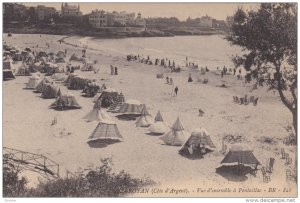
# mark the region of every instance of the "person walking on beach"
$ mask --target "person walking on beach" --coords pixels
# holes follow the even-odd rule
[[[116,66],[115,69],[114,74],[117,75],[118,75],[118,68]]]
[[[221,78],[223,78],[224,73],[225,72],[221,71]]]
[[[233,70],[234,76],[236,73],[236,68],[234,68]]]
[[[166,79],[166,83],[169,84],[169,77],[167,75]]]
[[[176,86],[174,90],[177,97],[178,90],[178,87]]]

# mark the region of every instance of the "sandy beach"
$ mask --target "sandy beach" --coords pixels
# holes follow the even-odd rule
[[[214,70],[202,75],[196,70],[185,69],[179,73],[172,73],[160,66],[148,65],[135,61],[128,62],[124,56],[117,56],[88,49],[86,55],[92,60],[97,60],[96,68],[101,69],[98,73],[76,70],[75,73],[95,80],[124,94],[125,99],[137,99],[146,105],[149,112],[154,118],[159,109],[164,119],[171,126],[179,115],[184,128],[190,133],[195,128],[203,127],[208,131],[217,150],[205,155],[203,159],[191,160],[178,154],[179,146],[167,146],[158,136],[148,136],[146,128],[137,128],[134,121],[118,120],[113,113],[108,113],[116,122],[124,141],[101,148],[91,148],[87,143],[88,138],[96,126],[96,122],[87,123],[82,118],[94,107],[93,98],[82,98],[80,90],[68,90],[65,86],[61,87],[63,92],[69,92],[73,94],[82,108],[77,110],[57,111],[48,108],[55,99],[42,99],[38,93],[24,89],[28,76],[20,76],[13,80],[3,82],[3,146],[45,155],[60,164],[61,177],[65,176],[65,169],[76,172],[79,168],[83,169],[93,165],[98,167],[101,158],[112,158],[113,164],[113,169],[117,171],[124,170],[136,177],[148,177],[158,183],[157,188],[165,189],[170,188],[188,190],[188,193],[134,193],[129,196],[182,196],[215,197],[219,196],[246,197],[255,197],[282,196],[295,197],[297,193],[296,183],[286,181],[285,172],[290,166],[285,166],[285,160],[281,159],[280,150],[284,147],[294,162],[295,158],[295,147],[287,146],[281,142],[288,134],[284,128],[288,125],[292,125],[292,116],[288,110],[282,103],[277,93],[271,91],[267,92],[265,88],[252,89],[252,84],[244,85],[244,80],[240,80],[231,75],[227,75],[221,79],[219,72]],[[256,176],[247,175],[245,179],[241,181],[232,180],[215,173],[225,155],[219,152],[222,148],[222,137],[229,134],[242,136],[245,143],[253,149],[254,154],[261,164],[265,166],[270,156],[275,158],[274,170],[269,183],[264,183],[262,175],[259,170]],[[7,43],[23,49],[28,46],[34,49],[55,52],[67,49],[67,60],[74,53],[81,55],[82,48],[70,45],[80,44],[77,37],[65,39],[68,44],[57,42],[65,36],[53,35],[30,35],[15,34],[9,38],[4,33],[3,38]],[[244,96],[245,94],[252,95],[259,98],[257,106],[249,105],[240,105],[233,103],[232,96]],[[213,189],[237,188],[251,189],[251,193],[243,190],[235,192],[198,192],[197,188]],[[165,79],[156,79],[157,73],[162,73],[166,76],[173,78],[175,85],[167,85]],[[23,173],[32,179],[29,185],[33,186],[39,182],[35,174]],[[119,75],[110,75],[110,65],[118,67]],[[273,137],[274,143],[261,142],[262,137]],[[208,79],[208,84],[197,83],[197,77]],[[179,88],[178,95],[173,97],[172,93],[175,86]],[[62,130],[70,133],[65,136],[59,136],[58,132]],[[51,127],[51,122],[55,116],[57,120],[57,125]],[[188,84],[188,76],[191,72],[194,81]],[[203,117],[198,116],[199,107],[205,112]],[[273,187],[277,188],[276,194],[267,191]],[[51,43],[50,49],[46,47],[45,42]],[[225,83],[228,88],[217,87]],[[254,188],[259,188],[261,192],[253,192]],[[284,188],[291,188],[290,192],[284,192]],[[38,43],[40,48],[35,48]]]

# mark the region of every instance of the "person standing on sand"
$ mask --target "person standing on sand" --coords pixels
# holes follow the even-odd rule
[[[221,78],[223,78],[224,73],[225,72],[221,71]]]
[[[236,74],[236,68],[233,69],[234,75]]]
[[[173,85],[173,80],[170,76],[170,85]]]
[[[118,75],[118,69],[119,68],[115,67],[115,71],[114,74],[117,75]]]
[[[114,69],[112,65],[111,66],[111,75],[114,75]]]
[[[174,90],[177,97],[178,90],[178,87],[176,86]]]
[[[192,82],[193,81],[191,75],[191,73],[189,73],[189,75],[188,82]]]

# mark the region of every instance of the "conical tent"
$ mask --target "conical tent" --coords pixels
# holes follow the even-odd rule
[[[163,135],[163,136],[159,138],[164,141],[166,144],[174,146],[179,146],[183,145],[186,140],[187,134],[184,129],[180,121],[179,116],[176,121],[171,128],[171,130]]]
[[[141,115],[137,120],[135,124],[136,124],[136,127],[149,127],[151,125],[152,121],[152,117],[148,111],[147,110],[145,104],[142,110]]]
[[[119,131],[117,126],[115,122],[108,120],[102,120],[104,121],[99,122],[97,126],[89,138],[89,140],[94,140],[107,141],[111,140],[118,141],[123,141],[123,138]]]
[[[168,125],[164,122],[163,121],[162,115],[161,114],[159,110],[156,116],[154,121],[156,122],[152,123],[148,129],[149,132],[153,134],[157,134],[158,135],[163,134],[170,131],[170,129]]]
[[[87,122],[98,121],[108,120],[112,120],[112,118],[106,113],[101,109],[97,108],[93,108],[90,112],[83,117],[83,119],[87,121]]]
[[[221,162],[221,164],[237,164],[250,165],[254,164],[255,165],[259,165],[260,163],[254,155],[252,150],[250,150],[248,146],[239,144],[241,145],[234,145],[230,148],[228,153],[226,154],[224,158]]]
[[[136,100],[129,100],[125,102],[124,102],[119,111],[118,112],[118,113],[125,114],[141,114],[142,108],[143,106],[140,101]]]
[[[37,76],[31,76],[31,78],[30,76],[27,84],[26,82],[26,89],[35,89],[37,85],[38,85],[41,80],[41,78]]]
[[[159,121],[163,122],[163,119],[160,111],[159,110],[155,117],[155,122]]]
[[[60,109],[62,110],[69,109],[81,108],[81,107],[77,102],[74,96],[75,95],[69,94],[71,93],[65,94],[61,94],[59,90],[58,95],[59,95],[56,99],[56,101],[52,104],[51,104],[49,108]]]
[[[180,131],[184,130],[184,129],[179,118],[179,116],[174,124],[173,123],[172,129],[175,131]]]
[[[197,150],[198,150],[200,154],[202,154],[206,153],[206,150],[204,149],[215,150],[216,148],[212,141],[208,132],[203,128],[196,128],[198,129],[193,130],[191,134],[185,143],[184,143],[179,151],[184,153],[185,152],[189,152],[189,154],[194,154],[196,153],[195,150]],[[194,152],[192,152],[193,150],[195,151]],[[202,153],[201,151],[202,148]]]

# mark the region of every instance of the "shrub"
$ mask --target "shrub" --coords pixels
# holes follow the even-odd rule
[[[20,180],[19,178],[19,174],[21,171],[19,168],[14,165],[10,163],[5,163],[4,161],[3,172],[3,196],[6,197],[15,197],[22,196],[26,190],[27,179],[23,177],[22,176]]]
[[[127,194],[126,191],[131,191],[155,184],[155,182],[148,178],[144,179],[132,178],[131,175],[123,170],[116,174],[117,173],[112,172],[112,166],[111,168],[112,160],[107,158],[101,160],[102,164],[100,167],[85,169],[86,172],[78,172],[76,177],[59,179],[43,182],[38,184],[37,188],[26,189],[25,186],[27,182],[20,181],[16,181],[18,175],[13,172],[13,181],[9,182],[19,183],[19,187],[15,186],[14,192],[14,196],[23,197],[115,197],[124,196]],[[8,184],[4,183],[5,187],[8,187],[12,184]],[[3,194],[11,194],[9,191]],[[4,176],[10,175],[5,173]],[[10,176],[6,177],[7,180]]]

